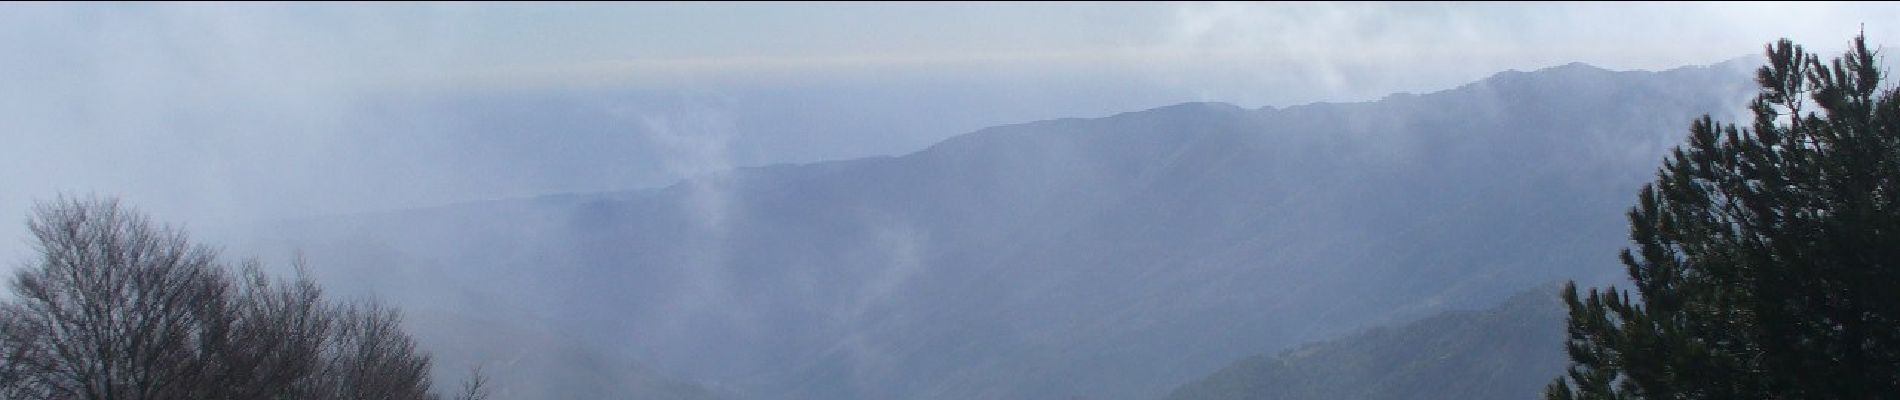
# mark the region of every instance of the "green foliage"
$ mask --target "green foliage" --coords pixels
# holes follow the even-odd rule
[[[1567,290],[1570,370],[1546,389],[1548,399],[1677,399],[1892,398],[1900,393],[1900,251],[1900,121],[1900,94],[1881,86],[1883,74],[1861,36],[1846,54],[1827,63],[1785,39],[1767,48],[1768,64],[1757,72],[1761,91],[1751,106],[1755,117],[1751,128],[1717,123],[1707,116],[1693,123],[1686,147],[1675,149],[1628,215],[1634,247],[1620,254],[1635,290],[1593,289],[1581,296],[1573,283]]]

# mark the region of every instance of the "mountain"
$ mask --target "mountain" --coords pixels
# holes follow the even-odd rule
[[[1619,274],[1614,255],[1627,236],[1622,212],[1694,117],[1734,115],[1753,90],[1745,62],[1658,71],[1614,71],[1574,64],[1527,72],[1509,72],[1429,95],[1397,94],[1375,102],[1250,109],[1219,103],[1190,103],[1104,117],[1051,120],[978,130],[908,155],[731,170],[653,189],[472,203],[425,209],[294,221],[260,228],[258,248],[303,248],[325,286],[377,294],[417,314],[473,316],[552,331],[622,365],[638,365],[739,398],[845,399],[1157,398],[1246,354],[1270,353],[1360,329],[1495,303],[1524,287],[1559,279],[1605,282]],[[422,338],[426,344],[491,332],[459,328]],[[581,373],[589,367],[552,365]]]
[[[1449,399],[1496,400],[1534,398],[1569,364],[1562,348],[1566,310],[1556,285],[1548,285],[1510,297],[1498,306],[1482,311],[1451,311],[1400,326],[1375,328],[1342,338],[1307,345],[1272,356],[1259,355],[1240,360],[1203,379],[1177,388],[1167,400],[1269,399]]]

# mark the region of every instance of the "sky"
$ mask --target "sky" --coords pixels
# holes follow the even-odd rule
[[[1374,100],[1391,93],[1440,91],[1506,70],[1530,70],[1579,61],[1613,69],[1664,69],[1756,55],[1764,44],[1784,36],[1825,51],[1839,49],[1863,26],[1872,44],[1900,43],[1900,5],[1860,3],[683,3],[246,3],[8,3],[0,9],[0,95],[0,214],[23,223],[32,202],[65,193],[119,196],[164,221],[211,228],[264,220],[374,211],[559,193],[632,190],[733,167],[902,154],[981,127],[1054,118],[1102,116],[1189,101],[1219,101],[1254,107]],[[24,225],[0,230],[0,260],[26,255]]]

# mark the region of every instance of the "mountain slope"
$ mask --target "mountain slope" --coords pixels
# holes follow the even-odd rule
[[[1746,66],[1733,64],[1655,72],[1616,72],[1575,64],[1530,72],[1509,72],[1441,93],[1392,96],[1376,102],[1249,110],[1219,103],[1193,103],[1091,119],[1065,119],[983,129],[904,156],[741,169],[651,190],[482,203],[284,224],[266,241],[306,249],[325,283],[372,290],[418,312],[465,313],[505,321],[530,321],[682,377],[752,398],[1155,398],[1244,354],[1268,353],[1364,327],[1491,303],[1533,283],[1575,278],[1590,282],[1616,276],[1613,253],[1623,242],[1622,209],[1693,117],[1739,109],[1750,88]]]
[[[1526,399],[1535,397],[1551,380],[1562,373],[1568,360],[1563,351],[1565,309],[1553,285],[1515,295],[1502,304],[1484,311],[1451,311],[1400,326],[1377,328],[1338,339],[1307,345],[1270,357],[1263,355],[1245,358],[1203,379],[1177,388],[1167,400],[1280,399],[1324,400],[1329,399]]]

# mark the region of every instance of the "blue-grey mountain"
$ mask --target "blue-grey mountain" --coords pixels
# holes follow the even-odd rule
[[[1475,309],[1536,284],[1568,278],[1600,283],[1618,275],[1614,254],[1626,239],[1623,210],[1692,117],[1737,112],[1751,89],[1747,65],[1731,63],[1658,72],[1617,72],[1576,64],[1529,72],[1509,72],[1440,93],[1394,95],[1376,102],[1251,109],[1216,103],[1184,104],[1099,118],[1054,120],[982,129],[903,156],[737,169],[652,189],[464,204],[437,208],[299,221],[266,228],[271,242],[304,248],[325,284],[373,290],[416,314],[440,314],[438,337],[517,334],[547,339],[516,347],[473,346],[466,358],[495,361],[489,372],[504,386],[509,376],[581,376],[620,367],[656,382],[696,382],[728,398],[793,399],[1153,399],[1249,355],[1271,353],[1371,326],[1410,321],[1450,309]],[[549,361],[576,348],[597,359],[590,364]],[[627,388],[601,397],[635,396],[642,388]],[[516,328],[480,329],[477,320]]]

